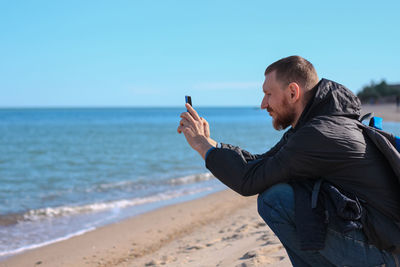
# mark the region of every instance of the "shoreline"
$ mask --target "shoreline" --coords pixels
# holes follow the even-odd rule
[[[39,209],[23,213],[11,215],[12,220],[5,216],[1,223],[3,227],[8,227],[2,229],[4,235],[1,241],[2,245],[0,251],[0,262],[30,250],[53,244],[94,230],[127,219],[167,206],[177,204],[206,196],[224,189],[223,184],[215,183],[217,179],[213,178],[197,183],[195,187],[191,186],[179,189],[179,190],[161,193],[145,197],[119,200],[109,202],[95,203],[78,206],[61,206],[48,209]],[[98,205],[102,210],[93,213],[85,212],[72,214],[71,216],[52,216],[52,213],[59,213],[63,215],[63,209],[69,212],[77,210],[89,210],[93,205],[96,209]],[[51,219],[51,225],[45,220]],[[27,243],[23,238],[32,241]],[[37,220],[35,216],[42,216]],[[20,232],[23,242],[19,238]],[[8,237],[11,242],[7,244]],[[196,176],[205,175],[202,173]],[[64,223],[68,220],[68,225]],[[215,181],[210,183],[211,179]],[[33,216],[31,220],[29,216]]]
[[[248,266],[259,264],[271,266],[291,266],[285,251],[279,241],[258,215],[256,208],[256,196],[250,197],[243,197],[230,190],[223,190],[201,198],[167,206],[108,225],[69,239],[31,250],[8,258],[0,262],[0,267],[23,266],[154,266],[166,264],[170,266],[235,266],[244,263]]]

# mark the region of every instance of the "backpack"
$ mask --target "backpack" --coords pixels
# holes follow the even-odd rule
[[[373,113],[369,113],[361,117],[359,121],[359,126],[363,131],[373,142],[385,157],[387,159],[395,174],[399,183],[400,183],[400,137],[395,136],[392,134],[382,130],[382,118],[377,117],[373,117]],[[369,126],[364,124],[363,125],[362,121],[369,118],[370,118]]]
[[[361,128],[366,136],[372,140],[372,141],[384,156],[387,160],[394,173],[400,185],[400,138],[382,130],[382,118],[375,117],[371,114],[367,114],[361,118],[358,122],[359,127]],[[389,250],[396,254],[400,254],[400,240],[399,231],[394,228],[400,229],[400,221],[393,221],[392,225],[384,218],[382,214],[377,213],[373,215],[375,221],[380,221],[387,224],[383,228],[375,229],[375,232],[369,232],[368,236],[375,241],[378,248],[383,248],[385,249],[390,248]],[[362,124],[362,121],[371,117],[369,125]]]
[[[381,134],[382,134],[392,143],[399,153],[400,151],[400,137],[396,136],[393,135],[384,131],[383,130],[383,125],[382,127],[383,120],[382,118],[373,116],[373,113],[369,113],[365,115],[359,120],[361,122],[366,119],[369,118],[370,118],[369,125],[370,126],[378,130],[380,130]]]

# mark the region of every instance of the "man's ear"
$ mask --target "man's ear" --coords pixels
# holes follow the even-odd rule
[[[289,84],[288,89],[289,97],[289,101],[292,103],[294,103],[300,100],[301,94],[301,90],[298,84],[294,82],[293,82]]]

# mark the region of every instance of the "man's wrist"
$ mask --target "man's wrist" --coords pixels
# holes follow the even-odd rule
[[[211,145],[211,144],[207,142],[208,143],[203,143],[197,150],[200,155],[201,155],[204,160],[206,156],[206,152],[207,153],[209,149],[214,148],[215,148],[215,147]]]
[[[197,145],[193,148],[203,157],[201,158],[205,159],[206,154],[209,149],[215,147],[213,148],[217,147],[214,145],[218,143],[210,138],[200,138],[199,140],[198,138]]]

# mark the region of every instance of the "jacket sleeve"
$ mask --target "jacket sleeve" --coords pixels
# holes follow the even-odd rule
[[[268,151],[266,153],[260,154],[252,154],[249,152],[237,146],[235,146],[228,144],[221,143],[221,148],[235,151],[238,155],[242,157],[243,160],[247,163],[261,158],[265,158],[274,155],[283,145],[287,141],[287,137],[290,133],[290,130],[286,132],[278,143]]]
[[[226,149],[234,151],[247,163],[251,162],[252,161],[270,156],[276,153],[284,143],[284,138],[282,138],[278,143],[267,152],[263,154],[252,154],[249,152],[237,146],[235,146],[228,144],[221,143],[221,147],[222,149]]]
[[[288,182],[292,179],[317,178],[325,171],[329,171],[332,165],[329,156],[321,152],[322,146],[325,152],[329,150],[330,143],[328,139],[312,127],[304,127],[292,134],[288,140],[285,140],[285,134],[281,141],[272,149],[264,154],[253,158],[237,148],[225,147],[212,150],[206,159],[206,167],[222,182],[233,190],[242,195],[247,196],[254,195],[262,192],[274,184]]]

